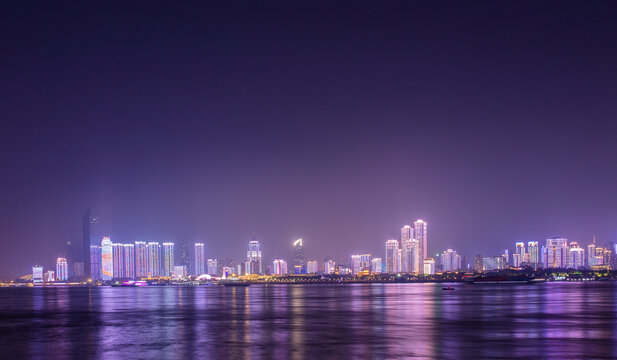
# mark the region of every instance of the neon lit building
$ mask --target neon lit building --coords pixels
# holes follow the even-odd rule
[[[483,270],[486,271],[501,270],[505,268],[505,260],[503,256],[497,256],[495,257],[487,257],[483,258]]]
[[[334,274],[336,270],[336,264],[334,260],[328,260],[324,262],[324,273],[327,274]]]
[[[412,234],[413,230],[411,226],[405,224],[401,229],[401,237],[402,259],[401,265],[400,267],[402,272],[406,273],[413,272],[412,267]]]
[[[135,278],[135,259],[134,254],[135,256],[134,244],[123,244],[123,257],[124,265],[123,270],[124,270],[122,278],[131,278],[129,279]]]
[[[174,243],[168,242],[163,243],[163,261],[162,276],[169,277],[173,276],[174,266]]]
[[[307,262],[307,273],[311,274],[315,274],[318,273],[318,262],[314,260],[312,260]]]
[[[547,268],[565,268],[567,263],[567,238],[548,238],[546,241],[547,258],[546,260]]]
[[[44,282],[55,282],[55,272],[52,270],[48,270],[50,271],[45,272],[44,277]]]
[[[528,244],[529,262],[532,264],[537,264],[540,262],[539,259],[539,251],[538,242],[536,241],[529,241]]]
[[[216,259],[208,259],[207,262],[207,273],[210,275],[218,275],[218,260]]]
[[[148,255],[147,246],[146,242],[140,241],[136,241],[134,246],[135,254],[135,277],[140,278],[148,277]]]
[[[102,275],[101,280],[108,281],[112,279],[114,275],[113,271],[114,267],[113,258],[113,249],[112,242],[110,237],[103,237],[101,244],[101,255]]]
[[[43,266],[36,265],[32,267],[33,275],[32,279],[33,283],[42,283],[43,281]]]
[[[84,268],[84,273],[86,277],[95,281],[101,279],[101,261],[100,242],[102,238],[100,228],[100,217],[92,216],[89,209],[84,215],[83,220],[83,241],[82,245]]]
[[[61,258],[57,258],[56,264],[56,268],[57,280],[60,281],[67,281],[69,277],[68,274],[68,263],[66,258],[65,258],[59,257]]]
[[[444,271],[458,271],[461,267],[461,258],[459,254],[455,251],[451,249],[448,249],[442,253],[441,258],[441,264]]]
[[[160,276],[161,263],[160,260],[160,244],[157,242],[148,242],[146,245],[147,259],[148,263],[147,268],[148,277],[156,277]]]
[[[300,238],[293,242],[294,253],[294,266],[304,266],[305,264],[304,254],[303,249],[303,239]]]
[[[432,258],[425,258],[423,262],[424,274],[427,275],[431,275],[435,274],[435,260]]]
[[[418,241],[419,252],[420,258],[419,264],[423,264],[423,260],[428,257],[428,224],[424,221],[420,219],[414,222],[414,230],[413,234],[414,234],[413,238]],[[423,265],[419,268],[423,273]]]
[[[279,276],[288,274],[287,269],[287,264],[285,260],[279,259],[275,259],[273,262],[274,274]]]
[[[521,265],[525,260],[526,251],[525,250],[525,243],[523,242],[518,242],[514,245],[516,246],[515,250],[515,254],[518,254],[518,260],[514,260],[514,258],[513,257],[514,267],[520,267]]]
[[[382,259],[380,258],[373,258],[371,261],[371,272],[374,273],[382,273]]]
[[[247,252],[247,259],[245,271],[246,274],[262,274],[262,255],[259,242],[254,237],[249,243],[249,249]]]
[[[173,276],[176,279],[182,279],[187,277],[188,275],[187,267],[184,265],[176,265],[175,267],[174,265]]]
[[[580,269],[584,267],[584,252],[586,251],[575,242],[571,242],[568,251],[567,268],[574,269]]]
[[[386,241],[386,273],[396,273],[399,267],[398,262],[398,247],[399,245],[397,240],[393,239]]]
[[[113,266],[113,278],[117,279],[124,278],[124,248],[123,244],[117,243],[112,243]]]
[[[194,244],[195,254],[195,275],[198,276],[202,275],[206,273],[205,264],[205,250],[204,243],[196,243]]]

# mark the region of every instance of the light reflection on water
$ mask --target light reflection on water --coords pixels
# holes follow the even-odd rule
[[[127,358],[285,359],[326,358],[346,359],[418,358],[452,359],[465,358],[545,358],[551,359],[617,358],[617,282],[555,283],[507,286],[479,286],[455,284],[456,291],[442,291],[443,284],[387,284],[263,286],[238,287],[52,288],[0,288],[0,349],[12,358]]]

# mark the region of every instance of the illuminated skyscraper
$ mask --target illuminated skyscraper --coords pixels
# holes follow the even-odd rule
[[[594,234],[593,238],[593,242],[587,246],[587,265],[588,267],[595,266],[596,250],[596,239]]]
[[[274,274],[277,275],[286,275],[288,274],[287,269],[287,262],[281,259],[275,259],[273,262]]]
[[[36,265],[32,267],[33,275],[32,279],[33,283],[42,283],[43,281],[43,266]]]
[[[135,278],[135,259],[134,255],[135,255],[134,244],[123,244],[123,259],[124,263],[123,270],[124,271],[122,277],[125,278]]]
[[[148,242],[146,247],[148,264],[147,269],[148,277],[159,277],[160,275],[161,264],[160,259],[160,244],[157,242]]]
[[[101,242],[101,257],[102,271],[102,275],[101,280],[108,281],[112,279],[114,275],[113,270],[114,266],[113,261],[113,249],[112,242],[110,237],[103,237],[103,240]]]
[[[399,267],[398,264],[398,249],[399,245],[398,240],[392,239],[386,241],[386,252],[385,256],[386,260],[386,273],[396,273]]]
[[[532,264],[537,264],[540,262],[539,259],[539,253],[538,242],[536,241],[529,241],[528,244],[529,262]]]
[[[424,274],[427,275],[434,275],[435,273],[435,260],[432,258],[425,258],[423,264],[424,270]]]
[[[382,273],[382,259],[380,258],[373,258],[371,261],[371,272],[375,274]]]
[[[414,234],[413,238],[418,241],[419,251],[421,258],[420,264],[423,264],[423,260],[428,257],[428,232],[427,230],[428,226],[426,221],[419,219],[414,223]],[[423,269],[420,270],[423,271]]]
[[[210,275],[218,275],[218,260],[216,259],[208,259],[207,262],[207,273]]]
[[[516,245],[515,254],[518,254],[518,262],[515,262],[514,267],[520,267],[521,265],[525,260],[525,254],[526,254],[524,242],[517,242]]]
[[[204,243],[195,243],[194,247],[195,249],[195,264],[194,268],[195,272],[195,275],[198,276],[202,275],[206,273],[205,264],[205,250]]]
[[[401,228],[401,240],[402,258],[402,262],[400,267],[402,272],[407,273],[413,272],[412,261],[412,233],[413,231],[411,226],[406,225]]]
[[[546,240],[547,262],[547,268],[565,268],[567,264],[567,239],[563,238],[549,238]]]
[[[352,271],[354,275],[358,275],[362,270],[361,263],[361,255],[351,255],[352,269]]]
[[[314,260],[307,262],[307,273],[310,274],[316,274],[318,271],[318,262]]]
[[[113,278],[119,279],[120,278],[124,278],[124,248],[123,244],[119,243],[112,243],[113,266]]]
[[[336,265],[335,261],[331,260],[326,260],[324,263],[324,273],[327,274],[334,274],[336,270]]]
[[[474,270],[478,272],[482,272],[483,270],[483,258],[482,254],[476,254],[474,257]]]
[[[163,261],[162,276],[166,277],[170,277],[173,275],[174,267],[174,243],[168,242],[163,243]]]
[[[294,266],[304,266],[305,264],[303,248],[303,241],[301,238],[294,241],[293,245],[294,251]]]
[[[60,281],[64,281],[68,280],[68,263],[66,258],[57,258],[56,267],[57,280]]]
[[[140,278],[148,277],[148,266],[149,262],[148,259],[148,255],[147,244],[142,241],[136,241],[134,249],[135,249],[135,277]]]
[[[458,271],[461,267],[461,258],[456,251],[452,250],[453,249],[448,249],[442,253],[441,259],[441,263],[444,271]]]
[[[571,242],[568,251],[567,264],[567,268],[574,269],[579,269],[584,267],[584,249],[579,246],[577,242]]]
[[[55,282],[55,272],[52,270],[48,270],[50,271],[45,272],[44,277],[44,282]]]
[[[184,265],[175,265],[174,268],[173,274],[172,274],[175,279],[181,279],[186,278],[188,274],[187,269],[188,268]]]
[[[483,258],[483,270],[486,271],[501,270],[505,268],[505,261],[503,256],[497,256],[495,257],[489,257]]]
[[[514,253],[512,257],[512,266],[516,268],[520,267],[521,263],[521,258],[519,253]]]
[[[179,265],[183,265],[186,266],[188,272],[190,272],[191,271],[190,266],[190,259],[189,244],[184,242],[180,246],[180,255],[179,259],[180,261]]]
[[[83,221],[83,242],[82,246],[84,267],[85,276],[95,281],[101,279],[101,260],[100,243],[102,238],[100,228],[100,222],[99,218],[90,214],[90,209],[84,214]]]
[[[246,268],[245,270],[246,274],[262,274],[262,256],[259,242],[254,237],[249,243],[249,248],[247,252],[247,257]]]

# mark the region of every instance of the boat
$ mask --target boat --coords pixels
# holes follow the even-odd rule
[[[450,286],[448,286],[441,289],[444,290],[449,290],[447,291],[451,290],[455,290],[455,288]]]

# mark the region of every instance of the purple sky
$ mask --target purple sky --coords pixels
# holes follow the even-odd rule
[[[421,217],[429,222],[429,253],[451,247],[471,258],[476,252],[494,256],[517,241],[542,240],[558,234],[586,244],[595,232],[600,243],[617,240],[617,2],[442,2],[432,5],[408,2],[368,3],[295,2],[203,3],[164,6],[152,1],[95,7],[82,2],[57,4],[14,2],[0,4],[0,117],[2,121],[0,163],[0,276],[27,274],[34,263],[50,266],[63,251],[65,238],[81,242],[81,217],[88,208],[101,217],[114,241],[206,241],[206,257],[243,259],[252,233],[263,242],[264,257],[291,256],[291,241],[302,235],[307,258],[339,257],[361,251],[383,256],[385,239],[398,235],[401,226]]]

